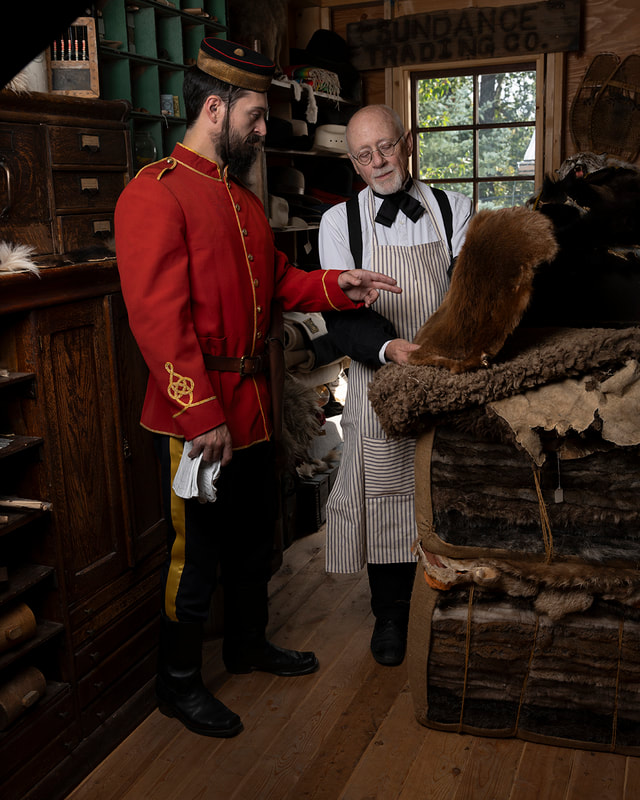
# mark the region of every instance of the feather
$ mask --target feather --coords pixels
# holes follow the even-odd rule
[[[0,272],[19,272],[28,271],[39,275],[39,268],[30,257],[35,252],[35,248],[29,245],[18,245],[4,241],[0,241]]]

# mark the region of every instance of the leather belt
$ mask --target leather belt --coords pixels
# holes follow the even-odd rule
[[[267,355],[234,357],[213,356],[212,354],[203,353],[204,362],[207,369],[219,371],[235,372],[243,376],[256,374],[262,372],[266,372],[268,368],[268,359]]]

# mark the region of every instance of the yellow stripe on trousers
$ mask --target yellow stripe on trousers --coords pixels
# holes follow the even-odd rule
[[[171,489],[171,521],[176,535],[171,550],[170,565],[165,589],[164,606],[166,615],[173,621],[177,621],[176,606],[176,599],[185,563],[185,537],[186,529],[185,500],[179,497]],[[184,445],[183,440],[170,436],[169,450],[170,454],[170,472],[172,484],[181,459]]]

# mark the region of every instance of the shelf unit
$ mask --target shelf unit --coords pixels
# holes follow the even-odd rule
[[[99,64],[102,99],[127,99],[132,105],[131,120],[133,149],[137,168],[170,153],[174,145],[183,138],[186,127],[182,89],[184,71],[195,62],[201,40],[209,35],[226,39],[226,0],[200,0],[195,10],[193,0],[107,0],[97,17]],[[174,98],[178,113],[162,113],[161,94]]]
[[[37,725],[46,708],[70,688],[61,642],[65,630],[60,607],[55,601],[56,570],[49,564],[40,563],[45,541],[49,535],[50,524],[49,503],[43,502],[21,501],[18,497],[31,497],[36,485],[32,473],[37,470],[44,441],[42,437],[24,434],[23,406],[34,401],[36,382],[35,373],[7,371],[0,379],[0,496],[17,498],[26,505],[0,506],[0,638],[4,643],[0,657],[0,695],[4,721],[12,720],[0,734],[0,747],[2,751],[17,729],[24,730]],[[27,693],[22,697],[22,708],[16,709],[6,689],[15,680],[23,681],[34,667],[44,678],[47,684],[44,694],[36,698],[37,692]],[[21,608],[35,616],[35,629],[24,632]],[[19,632],[13,643],[8,632],[12,629]],[[4,768],[0,768],[0,783],[4,778]],[[11,707],[11,714],[4,712]]]
[[[301,171],[305,176],[306,186],[305,191],[318,175],[326,175],[339,163],[351,173],[352,168],[347,154],[313,147],[299,150],[289,147],[270,146],[265,147],[260,173],[254,180],[251,187],[261,198],[268,209],[269,194],[279,194],[269,183],[267,173],[273,167],[292,167]],[[306,227],[287,226],[273,227],[277,247],[286,253],[292,262],[305,269],[319,265],[318,242],[319,222],[307,221]],[[274,79],[269,92],[269,103],[274,115],[292,119],[305,119],[308,100],[307,93],[302,93],[298,100],[292,81]],[[345,124],[358,107],[356,103],[322,92],[314,92],[313,96],[317,105],[317,124],[308,123],[309,135],[313,136],[317,125],[326,124],[325,111],[343,118]],[[301,216],[292,212],[291,216]]]

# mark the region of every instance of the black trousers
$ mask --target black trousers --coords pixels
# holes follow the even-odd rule
[[[389,564],[368,564],[367,568],[371,593],[371,607],[375,618],[389,618],[401,623],[408,622],[411,595],[416,571],[416,563],[391,563]]]
[[[223,585],[225,612],[225,636],[228,626],[264,630],[267,622],[267,586],[271,573],[277,493],[273,444],[266,442],[233,452],[232,462],[222,469],[216,484],[218,497],[214,503],[201,503],[196,499],[182,500],[172,492],[171,486],[181,453],[181,442],[165,435],[155,435],[156,447],[160,459],[163,499],[168,527],[167,556],[162,569],[163,614],[170,620],[184,622],[203,622],[207,620],[212,595],[220,578]]]

